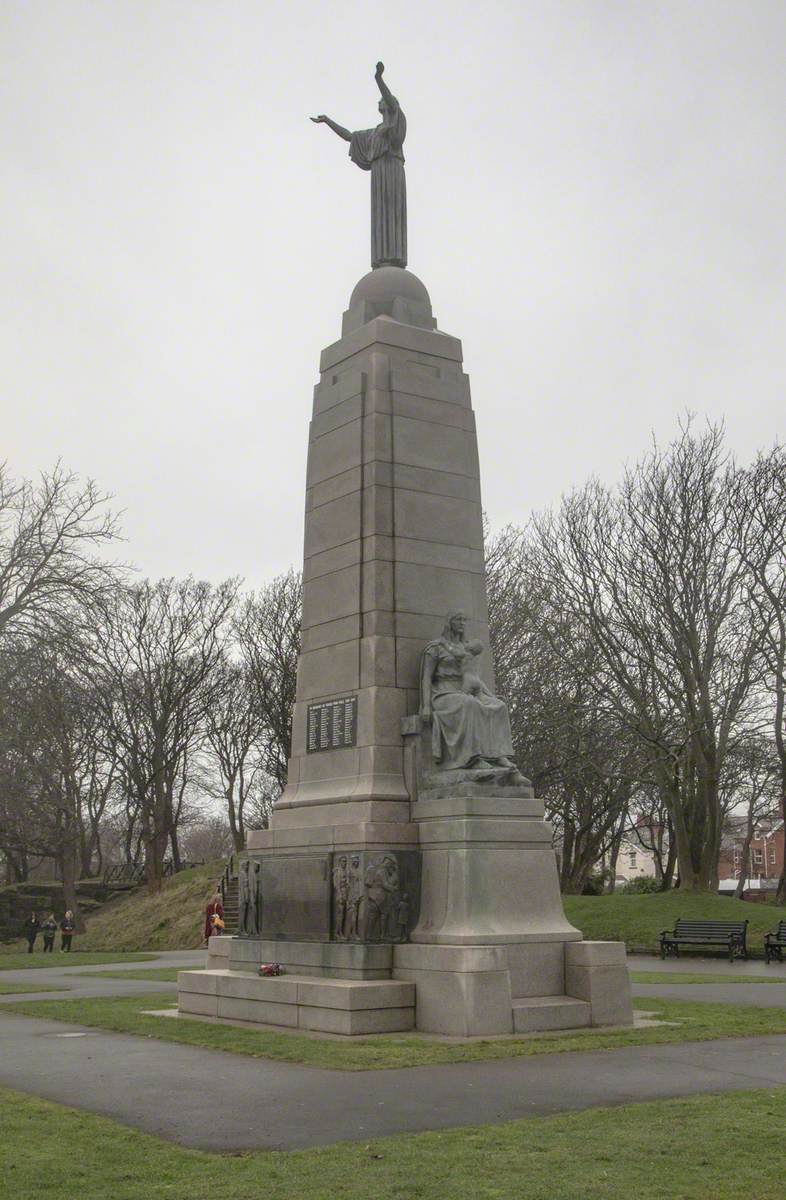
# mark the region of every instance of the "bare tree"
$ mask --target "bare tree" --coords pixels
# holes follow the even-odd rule
[[[751,730],[750,735],[741,740],[726,761],[726,787],[729,796],[725,825],[727,830],[739,827],[739,814],[744,811],[745,829],[740,857],[740,868],[735,897],[742,898],[750,872],[750,849],[758,823],[764,818],[769,818],[779,810],[779,765],[777,753],[771,740]]]
[[[297,664],[300,647],[300,632],[302,597],[301,574],[290,571],[275,579],[257,594],[247,598],[235,620],[236,645],[250,685],[254,688],[265,726],[262,756],[264,771],[282,788],[286,785],[288,758],[291,746],[291,723],[295,697]]]
[[[105,607],[103,620],[96,627],[88,670],[102,679],[102,694],[108,697],[107,719],[119,746],[126,785],[132,790],[140,824],[148,882],[153,890],[160,889],[168,844],[175,854],[178,807],[184,797],[187,756],[203,738],[206,714],[212,702],[214,678],[229,632],[230,617],[238,589],[234,580],[215,587],[190,579],[147,582],[119,590]]]
[[[220,796],[224,803],[233,845],[237,851],[245,848],[247,804],[253,803],[260,784],[267,780],[264,766],[268,732],[267,711],[264,694],[255,684],[255,679],[248,666],[224,660],[217,670],[212,702],[206,716],[206,747],[211,751],[209,766],[202,784],[213,795]],[[211,768],[215,768],[215,784],[212,779]]]
[[[634,740],[603,697],[597,679],[597,652],[577,621],[566,618],[555,620],[554,604],[534,568],[527,537],[511,526],[487,544],[487,585],[491,639],[495,657],[498,691],[508,700],[516,758],[542,798],[559,842],[561,885],[565,892],[581,892],[599,861],[617,845],[641,765],[641,756]]]
[[[741,475],[737,482],[736,526],[741,555],[748,571],[748,598],[758,623],[766,684],[770,693],[774,741],[780,765],[780,811],[786,825],[786,450],[777,445],[771,452],[761,455],[749,470]],[[786,863],[777,890],[777,903],[786,903]]]
[[[45,646],[38,641],[17,649],[10,671],[8,653],[4,655],[3,687],[0,705],[0,744],[16,765],[17,783],[24,801],[24,823],[9,829],[0,827],[0,841],[9,845],[18,830],[26,854],[32,853],[53,859],[60,869],[65,907],[74,911],[78,929],[82,926],[75,884],[85,864],[82,852],[84,831],[103,812],[116,765],[104,756],[101,708],[95,688],[79,677],[73,665],[80,648],[64,640]]]
[[[568,613],[586,630],[599,654],[599,686],[604,697],[646,751],[648,773],[657,784],[672,817],[682,888],[713,889],[716,885],[722,828],[721,777],[725,758],[744,724],[757,664],[757,633],[748,602],[748,569],[739,552],[733,527],[736,469],[725,457],[722,428],[713,427],[696,436],[688,425],[665,451],[656,447],[626,475],[614,493],[595,482],[566,498],[558,514],[546,514],[534,523],[539,576],[545,580],[554,599],[556,620]]]
[[[42,474],[38,485],[26,480],[14,482],[4,464],[0,464],[0,637],[10,632],[31,637],[67,632],[72,627],[76,613],[82,613],[115,586],[117,568],[96,556],[96,550],[119,537],[116,517],[107,508],[108,497],[100,492],[92,480],[84,482],[58,464],[52,472]]]

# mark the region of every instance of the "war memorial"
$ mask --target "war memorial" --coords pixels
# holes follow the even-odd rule
[[[239,867],[240,931],[237,937],[211,938],[207,970],[180,972],[179,1012],[332,1034],[361,1035],[410,1030],[461,1037],[631,1024],[632,1009],[623,943],[586,941],[564,916],[550,826],[532,787],[514,761],[507,705],[496,693],[488,626],[479,463],[469,381],[462,368],[462,342],[437,328],[427,287],[407,269],[406,189],[403,150],[407,120],[378,63],[380,125],[352,133],[324,115],[312,119],[348,142],[351,161],[371,175],[371,271],[356,284],[343,317],[340,338],[322,352],[310,426],[305,509],[302,636],[287,787],[275,807],[269,829],[251,833]],[[260,978],[260,964],[276,962],[284,973]]]

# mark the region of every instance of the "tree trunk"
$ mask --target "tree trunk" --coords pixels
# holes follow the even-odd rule
[[[740,873],[737,885],[734,894],[734,898],[738,899],[742,899],[750,868],[750,847],[753,837],[753,824],[752,813],[749,812],[746,834],[741,853],[740,868]]]
[[[77,857],[76,848],[72,846],[67,846],[60,858],[60,865],[62,880],[64,910],[70,910],[73,914],[75,929],[77,933],[83,933],[85,929],[85,922],[78,903],[76,889],[76,869]]]
[[[669,817],[667,830],[669,839],[668,851],[666,865],[663,871],[661,882],[661,891],[671,890],[674,885],[674,874],[677,863],[677,852],[676,839],[672,822]]]

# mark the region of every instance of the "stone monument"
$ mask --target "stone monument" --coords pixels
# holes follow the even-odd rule
[[[251,833],[240,869],[240,934],[210,940],[209,970],[179,974],[180,1011],[337,1033],[360,1034],[411,1029],[461,1036],[501,1034],[632,1022],[630,993],[623,944],[586,942],[564,916],[550,831],[542,805],[513,760],[508,709],[496,693],[488,636],[479,469],[474,417],[459,340],[437,329],[427,289],[406,267],[405,117],[384,82],[381,62],[376,69],[382,124],[354,134],[324,116],[316,117],[349,143],[352,160],[371,173],[372,270],[355,287],[343,318],[342,337],[322,352],[309,436],[304,543],[302,640],[287,787],[274,809],[270,830]],[[273,960],[285,968],[279,978],[258,978],[258,965]]]

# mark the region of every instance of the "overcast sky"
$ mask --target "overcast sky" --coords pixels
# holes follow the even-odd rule
[[[379,58],[409,120],[406,145],[410,268],[426,282],[441,329],[462,338],[479,429],[483,498],[492,526],[523,520],[593,473],[611,483],[654,435],[668,440],[685,409],[726,422],[731,449],[744,460],[786,432],[786,7],[785,1],[401,0],[394,4],[345,0],[0,0],[0,101],[3,151],[0,184],[2,452],[15,475],[33,475],[59,458],[115,495],[128,538],[126,556],[151,575],[243,576],[252,587],[301,559],[305,450],[320,350],[337,339],[350,292],[369,265],[369,176],[351,165],[344,143],[306,117],[323,111],[353,129],[377,122],[374,65]]]

